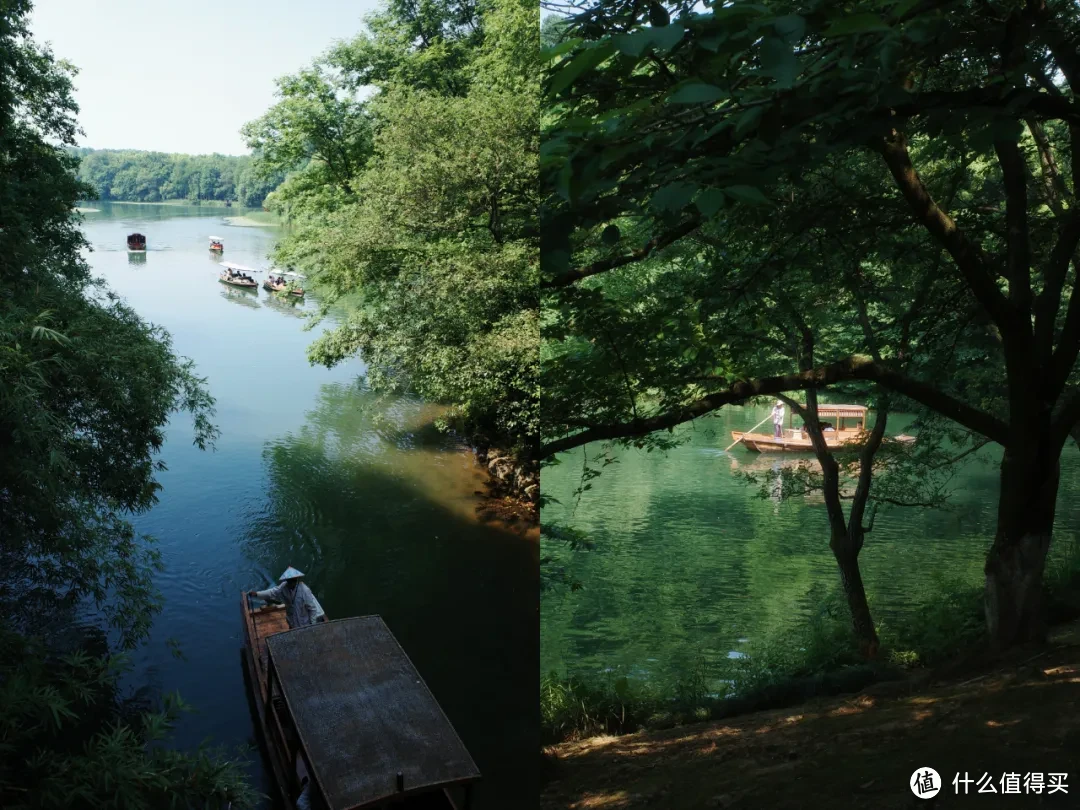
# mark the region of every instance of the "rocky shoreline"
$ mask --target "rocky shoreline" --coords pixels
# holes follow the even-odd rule
[[[521,510],[534,519],[538,518],[538,508],[540,493],[539,465],[534,462],[522,460],[510,452],[482,443],[476,443],[473,448],[477,461],[486,469],[490,479],[489,488],[489,496],[513,501]]]

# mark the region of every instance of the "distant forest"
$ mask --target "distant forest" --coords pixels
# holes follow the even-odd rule
[[[86,148],[72,148],[71,152],[80,158],[79,178],[95,188],[101,200],[152,202],[171,200],[206,200],[229,201],[244,206],[261,207],[266,196],[284,180],[284,174],[263,174],[256,170],[253,158],[248,156],[202,155],[197,156],[132,150],[98,150]]]

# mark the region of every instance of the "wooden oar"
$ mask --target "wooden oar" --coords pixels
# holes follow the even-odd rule
[[[760,422],[749,430],[744,432],[744,435],[751,432],[761,425],[771,417],[771,413]],[[728,451],[733,447],[742,439],[740,438],[724,449],[724,453]]]

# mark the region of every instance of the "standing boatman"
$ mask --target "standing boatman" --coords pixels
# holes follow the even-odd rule
[[[327,619],[324,612],[311,590],[302,580],[304,573],[290,566],[285,571],[279,579],[280,585],[261,591],[249,591],[248,595],[259,599],[281,601],[286,604],[286,616],[290,630],[305,627]]]
[[[772,410],[772,419],[774,426],[774,438],[779,439],[783,439],[783,434],[784,406],[782,400],[777,400]]]

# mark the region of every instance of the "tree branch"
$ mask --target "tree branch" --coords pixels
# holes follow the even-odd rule
[[[726,405],[742,402],[756,396],[772,395],[798,390],[820,389],[847,380],[862,379],[875,381],[894,391],[919,402],[975,432],[1004,445],[1009,437],[1008,425],[995,417],[960,401],[926,383],[911,379],[876,362],[864,355],[855,355],[814,369],[786,375],[734,382],[725,390],[712,393],[681,408],[651,417],[627,422],[594,425],[572,435],[542,444],[538,458],[543,459],[591,442],[640,437],[656,431],[671,429],[678,425],[706,415]],[[1078,419],[1073,422],[1080,420],[1080,404],[1078,404]]]
[[[671,230],[652,239],[643,246],[627,254],[597,261],[587,266],[572,269],[562,275],[549,280],[542,281],[541,287],[547,289],[562,288],[585,278],[612,270],[645,259],[655,251],[666,247],[697,229],[702,223],[699,218],[693,217]]]
[[[1030,271],[1031,267],[1027,207],[1026,167],[1016,140],[996,139],[994,145],[998,161],[1002,171],[1006,200],[1006,246],[1007,250],[1006,273],[1009,283],[1009,297],[1016,309],[1023,314],[1026,322],[1030,323],[1031,291]]]
[[[998,288],[980,248],[972,242],[951,217],[936,204],[911,162],[906,140],[902,133],[894,130],[891,136],[884,140],[879,149],[894,178],[895,182],[919,221],[927,230],[950,254],[968,285],[999,327],[1004,331],[1011,325],[1010,311],[1008,301]]]

